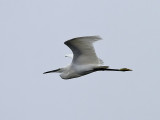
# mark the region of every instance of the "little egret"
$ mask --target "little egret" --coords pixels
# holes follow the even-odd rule
[[[98,36],[86,36],[84,37],[80,37],[74,38],[63,43],[66,45],[72,50],[73,54],[66,55],[65,57],[68,57],[73,58],[71,64],[65,67],[54,70],[48,71],[43,74],[50,73],[54,72],[61,73],[60,76],[63,79],[70,79],[80,77],[84,75],[86,75],[93,72],[100,71],[132,71],[132,70],[127,68],[115,69],[111,69],[107,66],[103,66],[103,61],[99,58],[97,56],[95,52],[95,50],[93,46],[93,43],[102,39]]]

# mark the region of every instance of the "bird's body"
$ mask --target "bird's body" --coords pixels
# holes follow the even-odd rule
[[[66,79],[74,78],[82,76],[91,73],[89,71],[92,69],[91,66],[83,65],[85,66],[77,65],[72,65],[74,64],[70,65],[66,67],[65,68],[61,74],[60,75],[61,78]]]
[[[71,49],[73,53],[73,57],[72,62],[71,64],[63,68],[61,68],[54,70],[46,72],[44,74],[53,72],[57,72],[61,73],[60,76],[63,79],[69,79],[73,78],[80,77],[87,74],[98,71],[102,71],[106,70],[111,71],[131,71],[131,70],[126,68],[118,69],[109,69],[108,66],[103,66],[103,61],[99,58],[97,56],[94,49],[93,44],[96,40],[97,41],[102,39],[98,36],[84,36],[86,37],[82,37],[74,38],[63,43],[66,45]],[[65,57],[71,57],[72,59],[72,55],[70,54]]]

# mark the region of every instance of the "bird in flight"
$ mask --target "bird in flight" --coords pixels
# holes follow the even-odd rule
[[[56,69],[54,70],[49,71],[42,73],[44,74],[56,72],[57,73],[61,73],[60,76],[63,79],[70,79],[79,77],[98,71],[124,71],[122,72],[129,71],[133,71],[130,69],[126,68],[116,69],[112,69],[108,67],[110,66],[105,66],[103,65],[103,61],[99,58],[97,56],[95,50],[93,46],[93,43],[102,39],[98,36],[83,36],[85,37],[80,37],[74,38],[70,40],[64,42],[65,46],[66,45],[72,50],[73,54],[74,55],[70,54],[65,57],[69,57],[73,58],[71,64],[65,67]]]

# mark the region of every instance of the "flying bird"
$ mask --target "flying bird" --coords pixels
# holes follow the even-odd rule
[[[130,69],[126,68],[116,69],[112,69],[108,67],[110,66],[105,66],[103,65],[103,61],[99,58],[97,56],[94,48],[93,45],[94,42],[101,40],[102,39],[98,36],[83,36],[85,37],[80,37],[74,38],[70,40],[64,42],[65,46],[66,45],[72,50],[73,54],[66,55],[66,57],[74,58],[73,59],[71,64],[64,67],[49,71],[43,73],[43,74],[56,72],[57,73],[61,73],[60,76],[63,79],[70,79],[79,77],[98,71],[133,71]]]

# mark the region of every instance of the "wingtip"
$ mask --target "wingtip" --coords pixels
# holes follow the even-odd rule
[[[103,39],[98,35],[93,36],[98,39]]]
[[[92,36],[88,36],[76,37],[66,41],[63,43],[67,45],[67,43],[72,41],[73,40],[79,39],[82,38],[91,38],[96,41],[101,40],[103,39],[98,35],[94,35]]]
[[[86,37],[91,38],[97,40],[101,40],[102,38],[98,35],[95,35],[91,36],[83,36]],[[82,36],[82,38],[83,38],[83,37]]]

